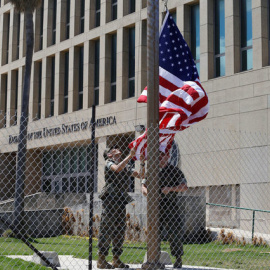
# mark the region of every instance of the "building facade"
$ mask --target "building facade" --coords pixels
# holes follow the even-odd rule
[[[90,136],[82,131],[88,128],[92,112],[92,105],[96,104],[97,126],[97,156],[100,161],[105,147],[120,140],[128,143],[140,133],[135,127],[146,125],[146,105],[135,102],[147,83],[147,0],[42,0],[42,6],[34,12],[34,50],[30,92],[28,150],[35,167],[34,171],[29,169],[26,185],[35,183],[31,190],[26,188],[26,195],[38,192],[86,192],[89,176],[87,172]],[[209,97],[210,103],[209,116],[197,126],[212,129],[222,129],[234,132],[260,132],[266,135],[266,140],[256,140],[252,147],[263,149],[268,152],[268,137],[270,133],[269,110],[270,78],[270,31],[269,22],[270,6],[268,0],[203,0],[199,1],[181,0],[168,0],[168,8],[190,48],[200,74],[201,82]],[[25,27],[24,14],[17,13],[8,0],[0,0],[0,105],[1,115],[0,132],[2,164],[0,184],[0,200],[11,199],[14,194],[14,165],[16,161],[16,138],[20,114],[23,78],[25,61]],[[213,173],[225,164],[214,164],[204,177],[198,171],[197,178],[189,173],[189,163],[180,161],[190,177],[189,184],[195,193],[199,190],[205,195],[208,202],[220,203],[251,208],[270,209],[269,191],[270,185],[267,173],[259,179],[251,177],[252,173],[246,172],[245,176],[236,174],[225,179]],[[104,183],[102,168],[97,174],[95,191],[100,191]],[[188,151],[183,151],[182,138],[178,138],[180,153],[186,153],[186,160],[191,160]],[[194,151],[193,154],[201,156],[206,164],[209,159],[209,154]],[[131,191],[138,192],[141,184],[137,183],[131,187]],[[182,136],[189,136],[195,131],[190,128]],[[269,166],[267,161],[263,166],[262,171],[268,171]],[[164,4],[160,0],[160,22]],[[73,146],[68,148],[56,148],[59,144]],[[61,163],[63,167],[54,169],[51,165]],[[75,156],[76,162],[62,160]],[[237,136],[238,146],[242,145],[241,136]],[[226,194],[225,199],[219,200],[222,194]],[[240,163],[241,156],[233,162]],[[236,210],[229,215],[237,215]],[[254,188],[259,192],[255,195]],[[80,169],[78,164],[84,164]],[[124,125],[128,121],[131,125]]]

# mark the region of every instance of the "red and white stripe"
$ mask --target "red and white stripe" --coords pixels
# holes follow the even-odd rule
[[[161,105],[172,92],[184,86],[184,82],[166,70],[160,67],[159,68],[159,105]],[[147,103],[147,87],[145,87],[137,101],[137,102],[142,103]]]
[[[170,150],[176,131],[181,131],[198,122],[202,120],[207,116],[209,109],[209,103],[207,95],[200,83],[199,79],[192,81],[183,81],[166,70],[160,67],[159,68],[159,106],[160,104],[159,113],[160,120],[159,124],[160,132],[160,145],[159,150],[164,152]],[[146,132],[129,145],[130,148],[136,147],[136,155],[135,159],[139,159],[141,153],[147,156],[147,134]],[[137,102],[147,102],[147,86],[138,99]]]
[[[147,129],[144,133],[135,140],[129,144],[129,149],[134,148],[136,149],[136,153],[134,157],[135,160],[139,160],[141,153],[146,159],[147,157]],[[172,145],[173,140],[175,135],[175,132],[170,130],[160,130],[159,135],[159,151],[166,152],[170,150]]]
[[[189,81],[184,83],[183,87],[172,92],[161,105],[159,109],[160,117],[160,129],[171,129],[177,131],[183,130],[187,128],[191,125],[200,121],[206,117],[208,113],[209,109],[209,103],[207,95],[205,91],[201,85],[199,79],[195,81]]]

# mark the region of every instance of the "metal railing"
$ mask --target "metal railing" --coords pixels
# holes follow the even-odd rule
[[[245,210],[251,211],[253,212],[252,219],[252,238],[251,238],[252,240],[254,236],[255,220],[255,213],[258,212],[270,213],[270,210],[266,210],[256,209],[240,207],[226,205],[210,203],[206,203],[206,205],[215,206],[221,207],[234,209]]]

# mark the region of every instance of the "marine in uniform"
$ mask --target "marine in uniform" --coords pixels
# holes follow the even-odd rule
[[[125,159],[121,161],[121,151],[115,146],[114,146],[104,151],[105,165],[105,169],[104,173],[105,177],[105,185],[99,197],[102,201],[102,210],[98,244],[98,257],[97,267],[102,269],[125,268],[129,268],[129,266],[125,264],[120,260],[120,256],[122,253],[122,248],[125,236],[126,224],[126,205],[133,201],[132,197],[128,194],[129,180],[131,176],[139,178],[144,176],[144,161],[141,159],[141,168],[140,172],[135,171],[128,163],[135,154],[135,149],[131,149],[130,154]],[[112,246],[113,260],[111,265],[106,260],[106,256],[108,255],[110,246],[112,242]]]
[[[184,232],[185,220],[184,218],[185,214],[185,203],[178,194],[187,190],[187,182],[183,173],[179,168],[172,165],[168,163],[170,157],[169,153],[164,153],[160,152],[159,161],[159,182],[161,195],[159,207],[160,233],[161,229],[165,230],[167,234],[167,238],[170,244],[171,253],[176,259],[174,264],[174,268],[182,268],[183,245],[182,240]],[[147,181],[145,178],[142,182],[142,192],[146,197],[147,193]]]

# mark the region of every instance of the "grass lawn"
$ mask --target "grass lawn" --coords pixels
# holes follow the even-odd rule
[[[184,250],[185,254],[183,258],[183,263],[186,265],[192,265],[224,268],[237,269],[263,269],[261,270],[270,269],[270,247],[247,245],[243,246],[234,244],[228,245],[223,245],[217,242],[212,242],[205,244],[194,244],[184,245]],[[37,239],[31,243],[39,250],[55,251],[60,255],[72,255],[78,258],[88,259],[88,239],[75,237],[60,236],[60,237]],[[33,251],[29,249],[26,245],[19,240],[12,238],[0,238],[0,255],[32,255]],[[124,246],[124,251],[121,257],[124,262],[129,263],[142,263],[143,261],[146,250],[146,243],[134,243],[126,242]],[[93,259],[97,260],[97,240],[93,240]],[[166,242],[162,242],[161,250],[168,252],[170,254],[169,244]],[[0,269],[37,269],[35,268],[18,268],[5,267]],[[3,263],[8,263],[10,259],[5,259]],[[110,253],[107,260],[111,260],[112,256]],[[0,256],[1,266],[4,257]]]
[[[48,268],[46,267],[41,266],[34,263],[26,262],[24,260],[18,259],[13,259],[2,256],[0,256],[0,270],[4,270],[17,269],[24,270],[28,269],[33,270],[48,270]]]

